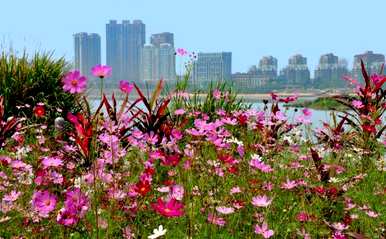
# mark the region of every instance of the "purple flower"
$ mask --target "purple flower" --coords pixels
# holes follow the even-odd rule
[[[45,190],[45,191],[35,191],[32,197],[32,208],[37,212],[39,216],[44,217],[48,217],[49,213],[55,209],[57,201],[57,197],[49,192],[50,191]]]
[[[92,74],[96,77],[103,78],[110,77],[112,72],[112,68],[110,66],[104,65],[99,64],[99,65],[94,66],[91,71]]]
[[[86,88],[87,83],[87,79],[86,77],[81,75],[79,71],[71,71],[73,72],[69,72],[62,78],[63,88],[65,92],[69,92],[72,94],[78,93],[82,93]]]
[[[127,81],[123,81],[122,79],[119,83],[119,87],[121,91],[127,94],[131,94],[130,93],[134,87],[134,84],[130,83]]]

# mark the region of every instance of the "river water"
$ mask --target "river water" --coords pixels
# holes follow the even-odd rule
[[[323,121],[324,122],[329,123],[332,121],[331,114],[333,113],[337,114],[340,113],[336,111],[322,110],[318,110],[310,109],[312,113],[311,119],[313,128],[322,126]],[[303,108],[284,107],[283,103],[279,103],[280,108],[286,115],[290,121],[294,121],[296,115],[300,115]],[[253,109],[262,110],[264,109],[264,104],[260,101],[256,101],[258,102],[248,102],[248,104],[251,104]],[[92,109],[96,110],[98,106],[100,101],[98,100],[91,100],[92,105]],[[118,107],[119,107],[121,103],[119,100],[117,103]],[[297,111],[299,112],[295,112],[295,109],[299,110]],[[270,103],[269,106],[267,107],[270,107]]]

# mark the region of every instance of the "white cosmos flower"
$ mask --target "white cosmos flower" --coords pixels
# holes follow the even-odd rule
[[[148,235],[148,239],[155,239],[160,237],[166,234],[167,229],[164,229],[162,225],[159,225],[158,230],[157,228],[153,230],[153,234],[149,236]]]

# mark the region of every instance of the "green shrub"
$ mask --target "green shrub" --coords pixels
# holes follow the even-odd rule
[[[14,53],[10,53],[3,51],[0,57],[0,95],[4,96],[5,100],[5,117],[15,116],[24,117],[30,120],[34,120],[33,113],[33,108],[37,103],[41,102],[45,104],[46,114],[47,120],[52,122],[55,117],[62,116],[70,109],[74,107],[75,103],[75,96],[67,93],[63,92],[62,88],[61,79],[64,73],[70,68],[64,58],[54,59],[51,53],[46,53],[42,54],[36,53],[32,58],[25,54],[18,56]],[[17,106],[25,106],[26,104],[31,106],[21,108]],[[62,112],[57,109],[62,109]]]

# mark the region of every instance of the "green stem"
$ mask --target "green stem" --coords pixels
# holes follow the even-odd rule
[[[101,82],[100,89],[101,99],[103,97],[103,93],[104,83],[104,78],[102,77],[100,77],[101,81],[99,82]]]

